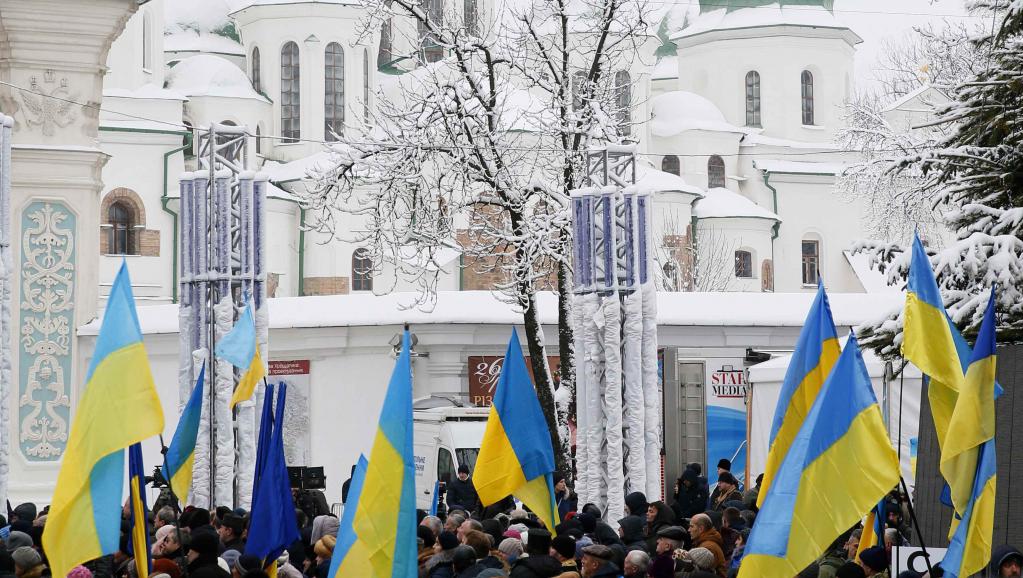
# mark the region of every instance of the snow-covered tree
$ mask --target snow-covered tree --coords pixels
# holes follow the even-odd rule
[[[657,256],[661,274],[661,288],[666,291],[677,292],[694,292],[729,291],[736,289],[735,264],[737,243],[715,229],[698,228],[694,239],[690,226],[683,226],[675,214],[665,213],[663,219]]]
[[[979,326],[990,286],[997,283],[1001,331],[1015,338],[1023,331],[1023,89],[1023,3],[1004,0],[976,0],[971,8],[993,14],[999,24],[991,32],[972,39],[978,52],[989,56],[983,68],[951,90],[952,102],[939,111],[936,124],[947,127],[948,135],[929,148],[907,155],[896,164],[894,171],[917,171],[916,194],[930,198],[945,209],[945,221],[956,233],[956,240],[930,256],[946,303],[954,322],[968,329]],[[893,243],[862,243],[857,249],[868,253],[894,283],[907,275],[910,255]],[[900,321],[888,318],[860,329],[867,342],[889,354],[899,343]]]
[[[522,310],[526,339],[537,390],[557,451],[559,469],[571,473],[567,420],[574,385],[572,361],[569,191],[582,185],[582,157],[591,145],[623,140],[630,130],[631,80],[626,73],[648,27],[633,0],[540,0],[494,15],[492,27],[465,21],[460,11],[446,10],[435,0],[363,0],[370,15],[364,26],[368,35],[384,22],[411,22],[407,45],[426,47],[409,56],[422,64],[410,72],[393,78],[394,94],[376,93],[374,110],[364,134],[341,135],[329,168],[321,172],[306,201],[320,214],[319,229],[338,235],[347,233],[379,262],[421,287],[420,305],[433,301],[445,252],[458,251],[473,268],[495,273],[497,290]],[[555,289],[559,297],[559,344],[563,393],[556,398],[535,297],[540,289]],[[336,225],[341,214],[353,215],[364,224],[358,232],[339,231]]]

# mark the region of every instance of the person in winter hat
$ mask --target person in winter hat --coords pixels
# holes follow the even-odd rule
[[[581,565],[583,578],[617,578],[621,575],[619,569],[612,560],[614,554],[609,547],[597,544],[583,548]]]
[[[724,472],[719,476],[717,485],[711,499],[713,510],[722,511],[727,507],[726,503],[732,501],[742,502],[742,493],[738,490],[739,482],[730,472]]]
[[[509,537],[502,540],[498,547],[499,556],[510,566],[524,553],[522,542],[519,538]]]
[[[641,516],[645,515],[649,505],[646,496],[641,492],[633,492],[627,495],[626,495],[624,499],[627,510],[626,514],[629,515]]]
[[[673,508],[678,519],[689,519],[705,510],[710,497],[705,484],[701,485],[700,477],[697,471],[691,468],[687,468],[678,479],[675,486]]]
[[[645,521],[642,517],[635,515],[628,515],[618,521],[619,527],[618,531],[626,552],[637,550],[641,550],[646,551],[646,543],[644,533],[645,525]]]
[[[575,559],[576,547],[575,541],[571,536],[560,534],[552,539],[552,545],[550,550],[550,554],[561,563],[561,572],[557,578],[581,578],[581,574]]]
[[[50,575],[46,567],[43,563],[40,554],[32,548],[27,546],[22,546],[15,550],[11,554],[15,568],[15,576],[18,578],[39,578]]]
[[[446,490],[447,494],[446,499],[450,508],[462,507],[471,513],[476,512],[479,508],[479,500],[478,495],[470,477],[470,471],[468,466],[464,463],[459,465],[456,478],[449,481],[446,485]]]
[[[867,577],[876,576],[887,576],[889,564],[887,552],[883,546],[873,546],[861,552],[859,558],[861,564]]]
[[[674,551],[680,548],[685,532],[680,526],[670,526],[657,531],[655,555],[647,572],[651,578],[673,578],[676,569]]]
[[[193,534],[187,548],[187,574],[189,578],[226,578],[230,576],[229,572],[219,566],[218,559],[219,539],[214,532],[202,530],[197,534]],[[208,521],[208,511],[206,520]]]
[[[847,562],[838,569],[836,574],[837,578],[866,578],[866,574],[863,568],[855,562]]]
[[[11,553],[15,550],[21,547],[34,547],[34,541],[30,535],[24,532],[18,531],[11,531],[5,543],[7,551]]]
[[[1019,578],[1023,569],[1023,554],[1018,548],[1008,545],[1002,545],[995,548],[992,553],[990,568],[991,574],[1000,578],[1009,577]]]
[[[519,558],[511,568],[510,578],[553,578],[561,573],[561,564],[549,553],[552,541],[550,532],[535,528],[529,530],[526,535],[525,556]]]
[[[437,578],[453,578],[454,576],[452,564],[454,552],[458,545],[457,536],[452,532],[444,530],[440,533],[435,546],[435,554],[426,563],[420,573],[420,577]]]
[[[656,552],[657,544],[658,532],[662,529],[675,525],[676,521],[674,513],[664,502],[656,501],[650,504],[648,508],[646,517],[647,521],[646,532],[648,552]]]
[[[10,521],[12,530],[16,530],[26,532],[31,528],[37,516],[37,509],[35,504],[31,503],[23,503],[13,509]]]

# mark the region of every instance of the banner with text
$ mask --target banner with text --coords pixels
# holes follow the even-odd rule
[[[731,461],[731,473],[744,483],[746,457],[747,417],[746,398],[748,387],[742,359],[711,359],[707,361],[706,398],[707,470],[705,474],[712,486],[717,480],[717,463],[723,458]]]
[[[489,407],[492,403],[494,393],[500,374],[504,359],[504,356],[468,356],[468,391],[470,403],[482,407]],[[548,356],[548,364],[552,373],[555,389],[559,384],[560,356]],[[526,366],[532,380],[533,372],[530,357],[526,357]]]

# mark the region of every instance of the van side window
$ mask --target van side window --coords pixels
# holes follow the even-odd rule
[[[437,476],[439,480],[446,483],[451,481],[455,476],[455,469],[451,453],[446,448],[441,448],[438,450],[437,471]]]

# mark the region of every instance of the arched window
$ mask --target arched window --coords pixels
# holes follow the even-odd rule
[[[809,126],[814,125],[814,82],[812,73],[805,69],[801,74],[801,96],[802,118],[802,124]]]
[[[426,25],[421,21],[417,20],[418,33],[423,53],[422,57],[425,62],[429,63],[436,62],[442,59],[444,55],[444,51],[442,47],[437,44],[436,40],[429,31]],[[423,8],[429,21],[438,26],[443,25],[443,0],[424,0]]]
[[[667,155],[662,158],[661,169],[664,172],[673,174],[681,177],[680,161],[678,157],[674,155]]]
[[[381,23],[380,39],[380,43],[378,51],[378,64],[386,64],[391,62],[393,49],[392,46],[392,22],[391,18],[387,18]]]
[[[766,259],[762,262],[761,271],[762,291],[766,292],[770,292],[774,291],[773,267],[773,263],[771,259]]]
[[[463,0],[464,22],[466,33],[471,36],[477,36],[479,32],[478,7],[477,0]]]
[[[370,68],[371,64],[368,49],[364,48],[363,86],[364,114],[366,123],[369,124],[370,120],[371,94],[370,85]]]
[[[571,88],[573,97],[572,100],[574,110],[580,110],[584,104],[584,93],[587,82],[587,75],[583,70],[579,70],[572,74]]]
[[[253,47],[251,55],[251,79],[254,90],[258,93],[262,93],[261,78],[261,65],[260,52],[258,47]]]
[[[708,188],[724,188],[726,184],[725,167],[723,159],[717,155],[712,155],[708,161]]]
[[[151,71],[153,67],[153,49],[152,45],[153,39],[152,20],[151,15],[148,10],[143,13],[142,50],[143,61],[142,66],[145,71]]]
[[[735,253],[735,276],[738,278],[753,278],[752,252],[745,250],[737,250]]]
[[[257,125],[255,133],[255,150],[257,155],[262,154],[262,147],[261,128]]]
[[[816,285],[818,282],[818,278],[820,259],[820,241],[816,239],[803,239],[801,243],[802,281],[803,285]]]
[[[344,79],[345,74],[344,65],[344,52],[342,47],[339,43],[333,42],[327,45],[325,52],[325,83],[324,114],[324,140],[333,141],[344,131],[345,106]]]
[[[619,135],[626,136],[631,133],[631,110],[632,106],[631,91],[631,79],[628,71],[622,70],[615,73],[615,83],[616,115],[618,123]]]
[[[372,291],[373,280],[372,276],[373,270],[373,262],[368,250],[360,247],[355,250],[352,257],[352,291]]]
[[[119,255],[132,255],[137,253],[134,242],[135,226],[132,209],[124,202],[118,201],[111,204],[108,209],[107,219],[110,230],[110,235],[108,243],[108,254]]]
[[[301,137],[300,120],[300,55],[297,43],[290,41],[283,46],[281,52],[281,136],[288,142],[296,142]]]
[[[746,126],[753,127],[761,127],[761,100],[760,77],[758,71],[751,71],[746,74],[745,85],[746,119]]]

